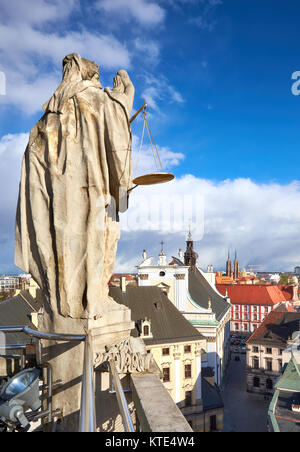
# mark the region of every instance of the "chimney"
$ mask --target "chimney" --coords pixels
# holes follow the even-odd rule
[[[126,291],[126,278],[127,277],[123,276],[121,278],[121,289],[124,294]]]
[[[142,253],[143,261],[145,261],[147,257],[147,255],[146,250],[143,250],[143,255]]]

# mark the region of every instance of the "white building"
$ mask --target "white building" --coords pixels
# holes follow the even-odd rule
[[[280,274],[278,273],[274,273],[276,274],[270,274],[264,277],[264,279],[272,284],[278,284],[280,280]]]
[[[214,371],[216,384],[221,385],[230,353],[230,326],[231,304],[215,289],[215,275],[211,266],[206,274],[196,266],[196,254],[193,250],[193,244],[190,234],[187,241],[187,250],[184,256],[180,248],[178,258],[173,257],[169,262],[162,248],[157,263],[153,262],[153,257],[147,258],[145,250],[142,263],[138,267],[138,286],[155,286],[160,288],[174,304],[177,308],[206,339],[207,343],[206,357],[202,357],[202,361],[206,359],[204,366],[212,367]]]
[[[0,276],[0,292],[5,292],[14,291],[21,288],[22,279],[20,277],[16,276],[11,276],[4,275]]]

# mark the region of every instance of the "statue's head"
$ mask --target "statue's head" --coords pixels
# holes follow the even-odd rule
[[[73,53],[66,56],[63,60],[63,80],[72,81],[78,81],[89,80],[93,82],[97,87],[101,87],[99,76],[99,66],[94,62],[87,59],[83,58],[79,55],[75,53]]]

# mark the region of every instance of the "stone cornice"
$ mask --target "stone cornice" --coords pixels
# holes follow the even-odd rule
[[[144,343],[140,338],[135,338],[131,337],[108,348],[105,353],[97,353],[94,362],[94,367],[98,367],[108,362],[112,359],[115,363],[116,367],[118,373],[124,373],[122,374],[149,371],[154,362],[152,353],[147,353]]]

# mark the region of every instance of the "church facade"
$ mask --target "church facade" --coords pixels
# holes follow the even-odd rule
[[[187,245],[185,253],[180,248],[178,256],[168,260],[162,247],[157,263],[153,263],[153,257],[148,258],[144,250],[143,255],[143,260],[138,267],[138,286],[155,286],[161,289],[184,316],[206,339],[206,353],[202,358],[202,366],[213,368],[215,383],[220,386],[223,380],[230,355],[230,328],[231,306],[224,296],[218,292],[215,286],[215,274],[211,266],[204,273],[197,265],[198,255],[194,250],[192,238],[190,232],[187,238]]]

